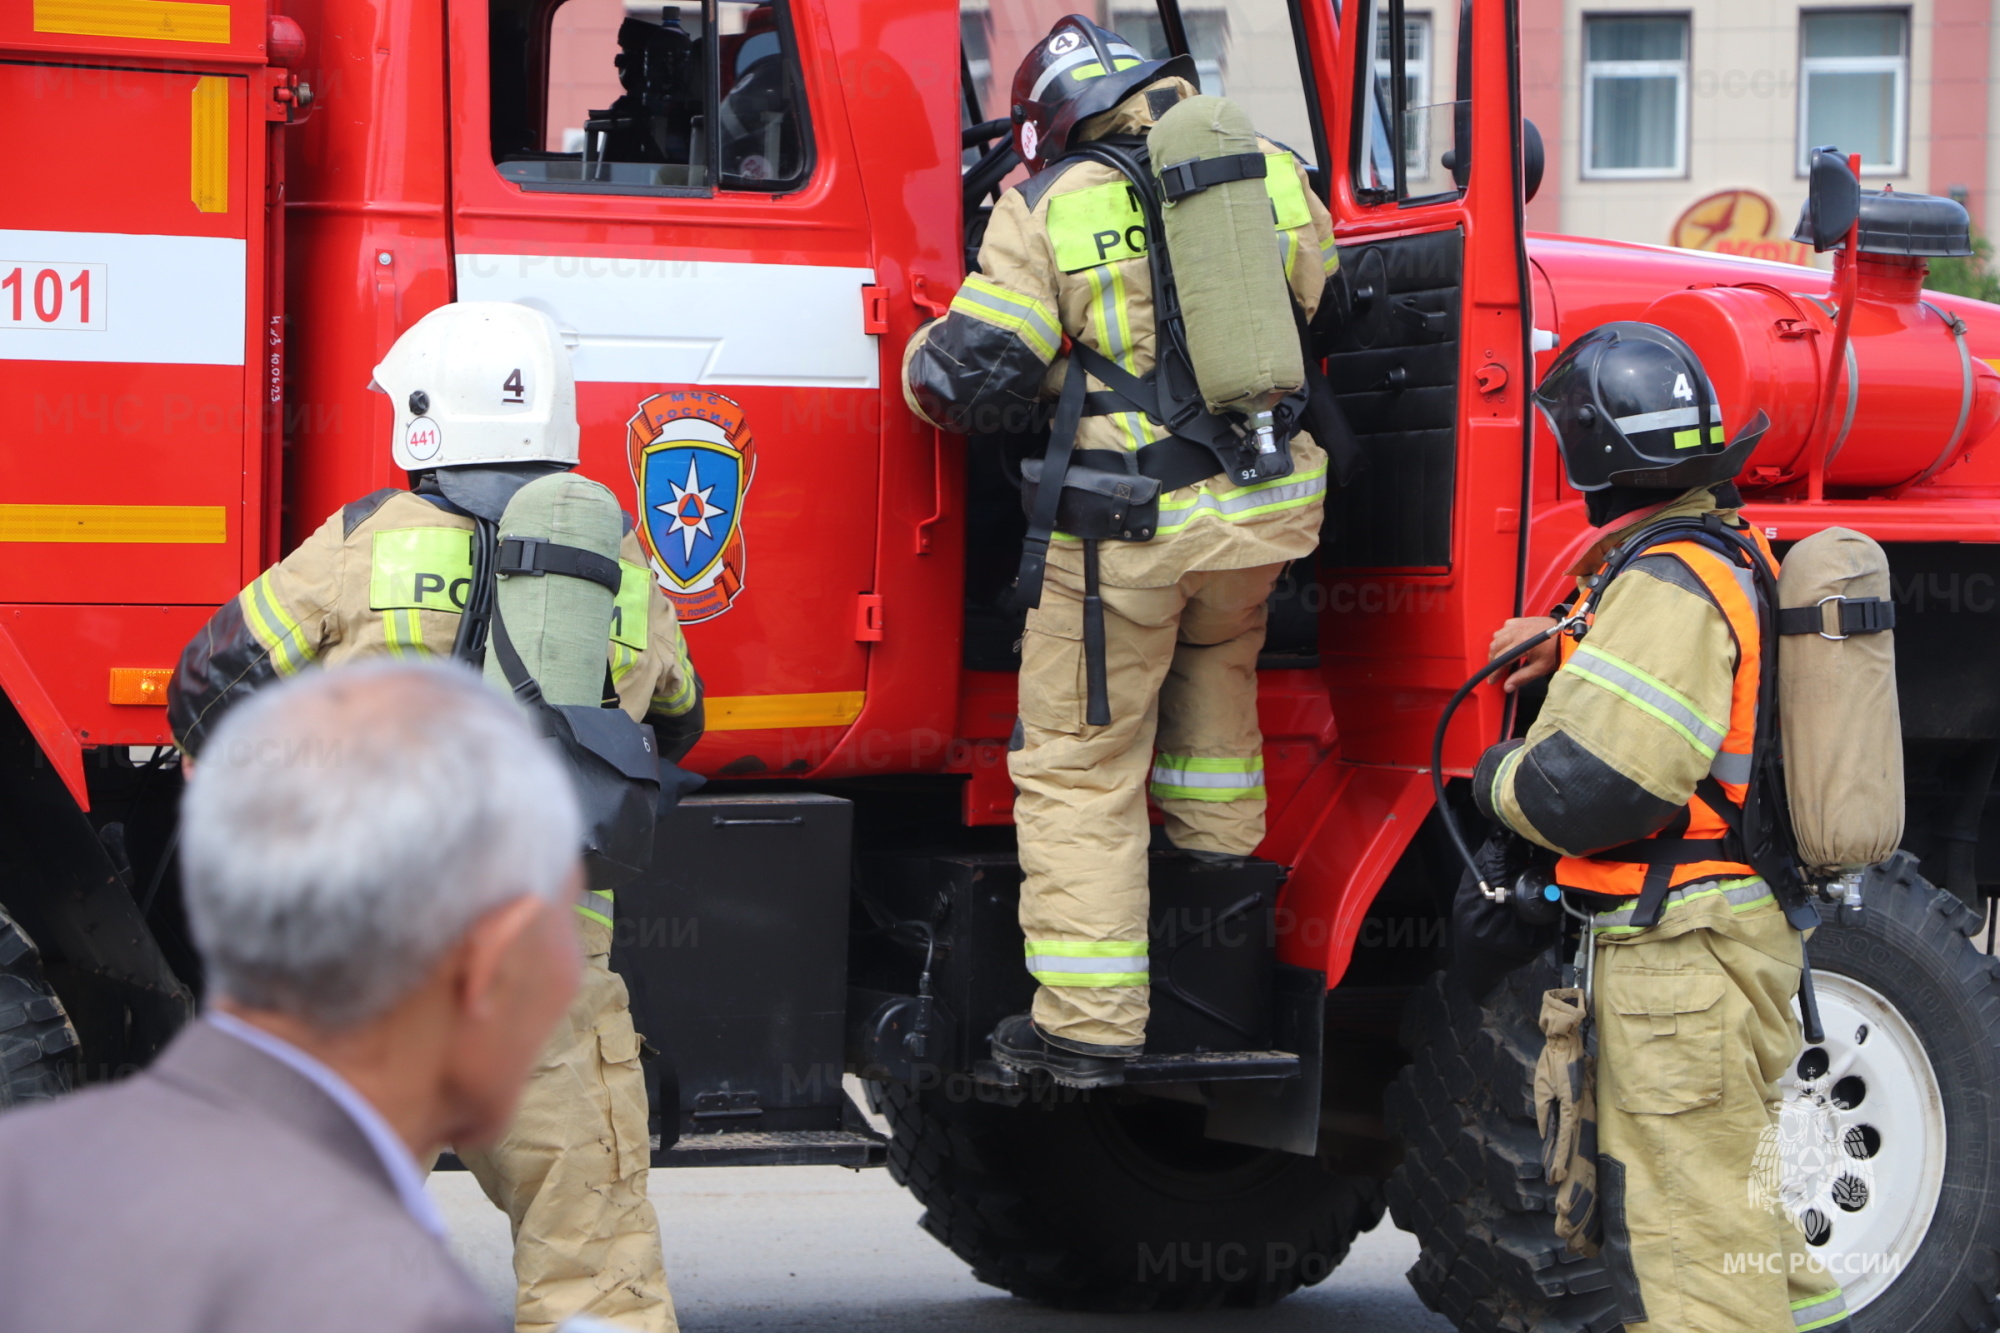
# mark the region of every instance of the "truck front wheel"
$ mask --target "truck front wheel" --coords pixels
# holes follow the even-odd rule
[[[1015,1107],[977,1099],[969,1080],[955,1079],[936,1089],[871,1082],[870,1102],[893,1126],[888,1169],[925,1206],[922,1227],[969,1264],[979,1280],[1026,1298],[1066,1308],[1112,1311],[1171,1310],[1264,1306],[1325,1277],[1346,1255],[1354,1236],[1374,1226],[1383,1213],[1379,1181],[1330,1173],[1316,1159],[1203,1138],[1203,1108],[1119,1091],[1085,1094],[1056,1088]]]
[[[55,1098],[72,1089],[78,1039],[61,1003],[44,978],[39,953],[19,924],[0,906],[0,1111],[22,1104]]]
[[[1980,1333],[2000,1326],[2000,1124],[1990,1099],[2000,1084],[2000,970],[1967,939],[1980,924],[1976,914],[1917,875],[1914,859],[1900,853],[1864,876],[1860,906],[1831,910],[1809,945],[1827,1040],[1806,1046],[1783,1085],[1786,1101],[1780,1137],[1806,1148],[1786,1159],[1788,1194],[1825,1201],[1802,1216],[1809,1250],[1843,1286],[1855,1333]],[[1464,1329],[1607,1333],[1618,1324],[1603,1265],[1571,1255],[1555,1235],[1531,1103],[1540,993],[1557,982],[1553,954],[1512,975],[1482,1006],[1441,976],[1413,1004],[1404,1031],[1414,1057],[1390,1091],[1387,1119],[1406,1151],[1388,1186],[1391,1213],[1423,1246],[1410,1280],[1423,1301]]]

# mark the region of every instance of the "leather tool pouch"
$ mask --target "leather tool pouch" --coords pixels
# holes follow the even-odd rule
[[[1161,482],[1142,475],[1102,471],[1072,462],[1065,475],[1056,510],[1056,529],[1083,540],[1150,541],[1158,525]],[[1045,470],[1044,460],[1031,458],[1021,462],[1023,509],[1032,517]]]
[[[1546,1040],[1534,1074],[1534,1098],[1545,1179],[1556,1188],[1556,1231],[1574,1253],[1590,1258],[1600,1252],[1601,1236],[1598,1203],[1594,1051],[1586,1000],[1581,988],[1555,988],[1544,993],[1539,1022]]]

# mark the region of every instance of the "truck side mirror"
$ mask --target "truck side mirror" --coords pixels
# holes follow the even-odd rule
[[[1814,251],[1823,252],[1841,246],[1858,219],[1860,202],[1860,183],[1849,167],[1847,159],[1836,147],[1815,148],[1810,162],[1808,199],[1793,240],[1813,245]]]
[[[1537,196],[1544,175],[1546,158],[1543,139],[1534,121],[1523,119],[1522,124],[1522,155],[1524,200],[1531,201]]]

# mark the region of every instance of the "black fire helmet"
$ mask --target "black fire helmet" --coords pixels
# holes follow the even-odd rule
[[[1176,56],[1163,60],[1149,60],[1121,36],[1076,13],[1060,19],[1023,60],[1014,77],[1011,100],[1016,146],[1031,171],[1037,171],[1067,150],[1076,126],[1091,117],[1110,110],[1136,90],[1162,77],[1179,76],[1198,86],[1198,77],[1191,56]]]
[[[1571,344],[1545,375],[1533,398],[1557,440],[1571,486],[1588,493],[1614,486],[1683,490],[1730,480],[1741,470],[1770,424],[1761,410],[1726,444],[1720,404],[1698,358],[1679,336],[1655,324],[1620,320],[1594,328]]]

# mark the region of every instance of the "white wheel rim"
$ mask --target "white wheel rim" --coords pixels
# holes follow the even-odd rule
[[[1842,1286],[1849,1312],[1860,1310],[1885,1291],[1914,1259],[1930,1226],[1940,1197],[1947,1155],[1947,1130],[1938,1080],[1916,1032],[1884,995],[1848,976],[1817,970],[1813,976],[1826,1041],[1807,1045],[1780,1084],[1784,1099],[1781,1137],[1789,1144],[1807,1144],[1805,1166],[1787,1156],[1784,1189],[1788,1203],[1820,1212],[1828,1228],[1808,1230],[1808,1247]],[[1799,1071],[1819,1065],[1813,1051],[1824,1052],[1825,1072],[1808,1081]],[[1815,1145],[1836,1144],[1836,1158],[1814,1157]]]

